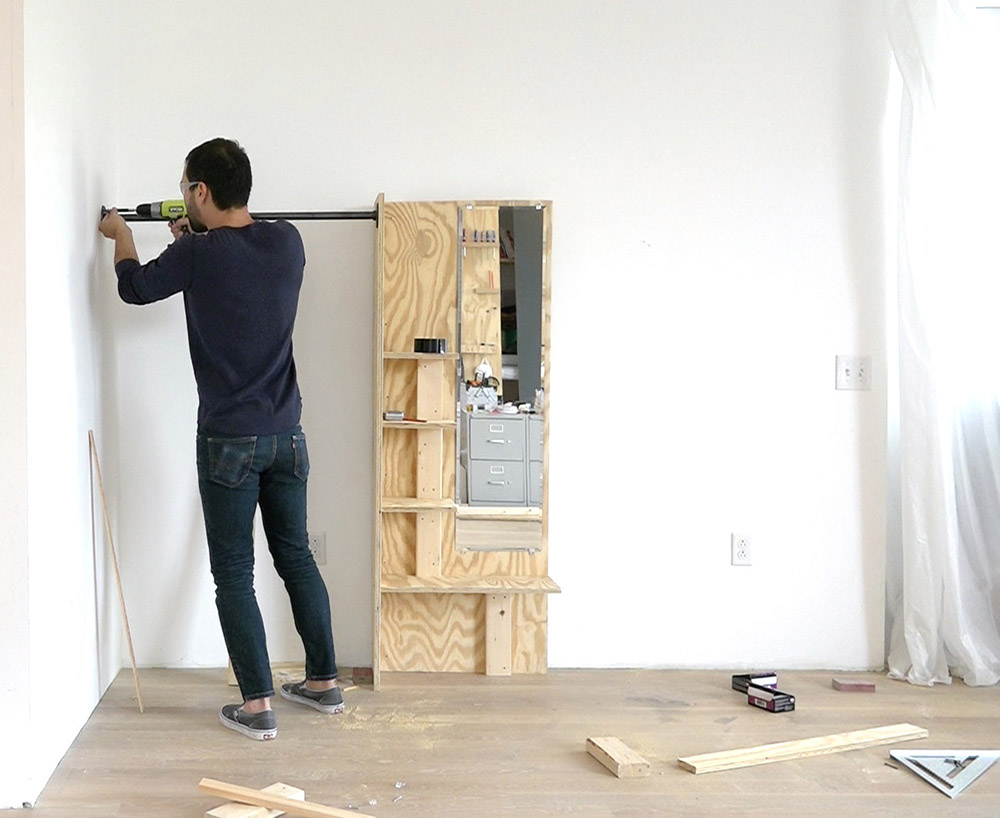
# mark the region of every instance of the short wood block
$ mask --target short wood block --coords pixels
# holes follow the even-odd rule
[[[587,738],[586,746],[588,753],[599,761],[619,778],[630,778],[645,777],[649,775],[650,764],[647,760],[616,737]]]
[[[272,809],[233,802],[229,802],[212,809],[205,813],[205,818],[276,818],[285,814],[284,810]],[[304,790],[279,782],[262,789],[261,792],[302,801],[306,800]]]
[[[875,692],[876,688],[875,682],[867,679],[846,677],[833,677],[832,682],[833,688],[840,691],[857,692]]]
[[[487,594],[486,599],[486,676],[510,676],[512,672],[512,594]]]
[[[421,360],[418,366],[417,379],[417,418],[421,420],[444,420],[444,400],[445,364],[444,358],[436,360]]]
[[[441,429],[437,428],[421,428],[417,433],[417,498],[434,500],[443,499],[442,475],[443,463],[443,439]]]
[[[441,543],[443,535],[443,513],[438,510],[427,510],[418,512],[416,522],[416,541],[415,568],[417,577],[433,577],[440,576],[441,552]]]

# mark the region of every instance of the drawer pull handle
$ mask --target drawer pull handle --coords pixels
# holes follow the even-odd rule
[[[489,485],[495,485],[504,486],[509,484],[509,481],[496,480],[487,481]]]
[[[487,442],[493,444],[499,444],[503,445],[511,442],[509,440],[501,439],[488,439]]]
[[[531,554],[539,553],[541,550],[541,546],[515,545],[460,545],[457,550],[460,552],[521,552]]]

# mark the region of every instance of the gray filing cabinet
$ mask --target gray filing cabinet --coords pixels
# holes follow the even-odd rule
[[[468,502],[473,505],[532,506],[541,505],[542,483],[543,419],[539,416],[518,414],[470,413],[464,412],[462,457],[468,479]]]

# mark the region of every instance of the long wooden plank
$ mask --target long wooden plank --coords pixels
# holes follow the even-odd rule
[[[279,818],[286,813],[282,810],[233,802],[227,802],[205,813],[205,818]],[[305,792],[301,789],[278,782],[262,789],[261,791],[268,794],[281,796],[301,801],[305,801]]]
[[[306,818],[373,818],[373,816],[361,813],[298,800],[208,778],[202,778],[198,786],[202,792],[246,804],[282,810],[289,815],[302,816]]]
[[[906,723],[811,738],[678,758],[679,766],[696,774],[732,769],[812,756],[820,755],[928,737],[928,730]]]
[[[586,744],[587,752],[620,778],[648,777],[650,768],[649,762],[641,755],[629,747],[616,737],[587,738]]]
[[[372,453],[374,502],[372,523],[373,539],[372,582],[372,662],[373,690],[380,691],[380,655],[379,642],[381,627],[381,596],[380,592],[382,557],[382,517],[381,513],[382,497],[382,431],[379,425],[382,421],[384,380],[384,331],[382,301],[384,281],[384,193],[379,193],[375,201],[377,217],[374,246],[374,260],[375,264],[373,288],[374,307],[373,312],[373,396],[372,400],[374,445]]]

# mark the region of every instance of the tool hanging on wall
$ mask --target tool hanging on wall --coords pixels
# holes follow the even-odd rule
[[[183,200],[165,200],[140,204],[133,208],[118,208],[118,212],[126,222],[143,221],[171,221],[187,216],[186,206]],[[369,211],[304,211],[251,213],[251,218],[263,220],[273,220],[282,219],[290,221],[309,220],[369,220],[378,221],[378,210],[374,209]],[[110,210],[102,205],[101,212],[102,219]]]

